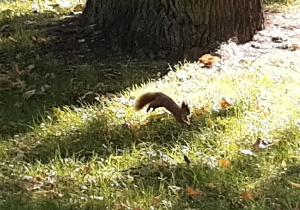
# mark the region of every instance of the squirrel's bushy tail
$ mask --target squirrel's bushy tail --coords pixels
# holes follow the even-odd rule
[[[140,110],[146,105],[150,103],[155,100],[156,96],[156,93],[152,92],[149,92],[144,94],[138,98],[135,104],[135,108],[136,110]]]

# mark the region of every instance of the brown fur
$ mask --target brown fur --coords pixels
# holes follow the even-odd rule
[[[138,98],[135,105],[136,110],[140,110],[141,109],[148,104],[147,113],[152,107],[153,111],[157,108],[161,107],[165,108],[172,113],[175,118],[177,122],[184,123],[189,125],[190,123],[188,116],[190,114],[190,110],[188,106],[189,105],[184,102],[182,102],[181,107],[176,104],[170,97],[161,92],[147,92]]]

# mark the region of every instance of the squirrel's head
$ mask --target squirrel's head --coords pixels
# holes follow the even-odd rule
[[[189,114],[190,116],[190,110],[187,103],[186,102],[182,102],[181,107],[182,112],[181,114],[181,118],[183,122],[184,123],[188,125],[190,125],[190,121],[188,117]]]

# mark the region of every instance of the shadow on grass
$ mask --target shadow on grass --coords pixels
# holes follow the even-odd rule
[[[118,206],[127,205],[135,208],[150,209],[150,206],[160,209],[164,207],[177,210],[189,208],[194,209],[261,209],[298,209],[300,205],[299,198],[299,189],[290,186],[289,179],[298,179],[299,165],[287,169],[287,176],[283,177],[279,175],[269,178],[257,185],[256,184],[254,189],[246,190],[246,185],[250,182],[256,182],[260,176],[259,172],[253,173],[255,169],[254,165],[249,164],[247,169],[240,169],[238,164],[234,164],[232,168],[210,168],[205,166],[201,163],[195,163],[188,165],[185,163],[174,166],[167,163],[163,164],[156,162],[144,160],[142,164],[122,172],[115,172],[123,174],[116,180],[106,180],[107,185],[111,185],[110,194],[105,194],[100,183],[94,183],[92,187],[99,188],[100,194],[95,194],[104,196],[103,200],[99,200],[89,199],[80,201],[80,196],[86,196],[84,192],[80,193],[80,188],[84,183],[79,184],[74,184],[69,177],[61,177],[56,181],[62,185],[68,185],[64,188],[46,191],[40,190],[28,191],[24,190],[24,181],[2,182],[1,189],[6,191],[2,195],[0,207],[4,209],[42,209],[46,210],[51,209],[103,209],[107,208],[114,209],[118,209]],[[150,197],[146,198],[146,206],[141,207],[137,204],[141,195],[150,192]],[[189,187],[196,189],[200,189],[199,194],[188,194],[186,189]],[[251,195],[251,199],[246,199],[242,192],[249,192]],[[84,172],[86,177],[95,173],[95,170]],[[59,197],[56,190],[64,190],[63,196]],[[69,202],[70,198],[73,201],[75,193],[79,193],[75,198],[78,202]],[[162,203],[172,201],[172,206]],[[134,177],[130,181],[126,177]],[[5,193],[11,192],[10,197]],[[113,197],[118,194],[117,200]],[[65,180],[70,180],[68,184]],[[115,186],[118,182],[119,187]]]
[[[134,85],[138,85],[156,77],[159,71],[162,77],[167,71],[167,62],[146,60],[141,61],[110,51],[104,40],[96,40],[100,31],[93,26],[84,26],[79,24],[80,16],[58,20],[58,17],[40,14],[32,14],[24,16],[0,20],[0,26],[5,26],[0,35],[5,41],[0,49],[0,72],[4,79],[0,81],[0,135],[13,135],[27,131],[45,115],[53,107],[60,107],[66,105],[77,104],[76,99],[90,91],[102,95],[121,92]],[[34,65],[33,70],[27,71],[29,65]]]
[[[110,188],[111,194],[105,194],[103,200],[90,199],[74,204],[68,204],[76,188],[78,193],[87,196],[79,190],[83,183],[73,181],[68,173],[59,177],[57,181],[60,185],[56,190],[65,190],[61,198],[50,190],[46,192],[35,191],[31,192],[21,191],[1,205],[7,209],[16,209],[20,204],[15,200],[20,199],[24,209],[79,209],[83,206],[90,209],[113,208],[125,202],[132,205],[144,192],[151,192],[151,197],[147,197],[148,209],[152,205],[162,205],[162,200],[171,200],[173,204],[172,209],[198,208],[203,209],[241,209],[245,208],[258,209],[299,209],[298,188],[292,186],[290,182],[299,183],[299,163],[295,162],[283,173],[279,170],[270,177],[262,177],[262,172],[259,166],[261,161],[269,161],[273,165],[275,161],[280,163],[287,158],[283,155],[288,148],[293,146],[293,142],[297,141],[297,135],[289,130],[281,131],[281,136],[289,136],[288,141],[284,141],[279,147],[271,148],[278,151],[278,159],[270,158],[267,150],[258,152],[256,157],[240,154],[236,159],[231,160],[232,164],[231,168],[223,167],[210,167],[198,157],[189,157],[192,163],[188,164],[184,161],[175,165],[162,161],[160,156],[146,158],[137,160],[134,164],[127,164],[125,160],[117,160],[119,155],[127,154],[131,157],[133,151],[138,147],[143,148],[145,152],[157,149],[157,153],[172,150],[178,143],[184,145],[197,139],[197,134],[205,131],[205,125],[183,126],[175,122],[172,117],[165,119],[151,119],[148,123],[137,128],[120,124],[109,125],[109,118],[102,116],[91,120],[78,130],[55,136],[39,136],[40,145],[33,145],[37,141],[36,136],[32,136],[24,142],[29,148],[19,148],[24,150],[24,158],[30,162],[40,161],[46,164],[52,159],[56,158],[58,153],[60,159],[69,158],[75,155],[78,159],[82,158],[88,162],[94,154],[106,161],[113,161],[112,154],[120,166],[115,173],[122,173],[117,179],[104,179],[106,186],[114,186]],[[214,137],[208,135],[206,140],[196,142],[199,148],[218,148],[218,143]],[[82,177],[94,176],[97,170],[95,166],[82,171]],[[198,195],[190,195],[185,192],[187,187],[202,190]],[[101,183],[97,182],[93,184],[100,196],[103,191]],[[11,183],[17,187],[22,188],[23,184],[20,179],[19,183]],[[251,197],[246,198],[243,192],[249,192]],[[118,194],[118,199],[112,199],[112,196]],[[159,202],[155,201],[155,196],[159,196]],[[12,158],[19,155],[11,153]],[[222,125],[223,130],[228,129]],[[114,185],[118,183],[119,188]],[[101,173],[97,176],[102,177]]]
[[[59,154],[61,158],[67,158],[71,157],[75,154],[77,156],[84,156],[86,159],[96,153],[99,157],[106,158],[110,155],[116,153],[116,150],[125,151],[131,151],[133,146],[141,143],[152,144],[157,144],[163,146],[169,145],[173,143],[178,143],[178,138],[184,130],[189,129],[185,126],[178,125],[172,118],[168,119],[163,122],[151,121],[146,125],[142,125],[139,129],[131,127],[125,124],[109,125],[108,118],[102,116],[87,123],[79,129],[74,128],[73,130],[65,131],[62,129],[56,133],[43,136],[38,134],[25,137],[22,142],[22,150],[26,161],[33,162],[36,160],[46,163],[54,158]],[[10,151],[10,156],[14,157],[18,156],[19,148],[18,146]]]
[[[68,158],[74,155],[79,156],[83,156],[86,158],[95,154],[102,158],[106,158],[117,151],[132,151],[133,147],[140,145],[157,145],[164,148],[171,149],[176,145],[180,144],[185,145],[192,143],[200,144],[202,148],[207,148],[211,149],[218,148],[220,141],[217,134],[222,133],[230,126],[228,121],[228,125],[218,122],[218,119],[229,119],[241,113],[235,110],[229,110],[220,113],[204,114],[200,116],[191,115],[192,126],[188,126],[184,124],[177,123],[171,114],[152,115],[142,122],[127,121],[124,118],[116,123],[117,117],[112,115],[114,111],[99,112],[99,110],[105,109],[106,105],[98,104],[100,105],[91,107],[93,111],[84,111],[87,107],[81,108],[77,117],[72,116],[77,120],[67,119],[70,109],[66,110],[65,115],[61,116],[58,111],[57,117],[52,115],[52,119],[43,121],[46,125],[36,126],[35,132],[19,136],[16,145],[12,146],[8,151],[10,157],[20,157],[20,152],[25,161],[34,162],[37,160],[46,163],[55,158],[59,154],[61,158]],[[194,142],[201,137],[204,131],[207,138],[200,142]],[[210,120],[210,124],[206,124],[206,119]],[[14,144],[14,139],[9,143]],[[78,117],[80,120],[78,125]],[[215,124],[212,127],[211,123]]]

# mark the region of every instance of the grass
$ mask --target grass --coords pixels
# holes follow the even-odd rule
[[[34,26],[21,24],[26,20],[37,21],[42,26],[57,19],[61,16],[48,17],[43,14],[31,15],[25,14],[19,17],[2,17],[1,25],[9,24],[9,36],[2,36],[0,48],[1,62],[1,74],[5,75],[9,74],[9,80],[1,84],[0,95],[1,99],[0,184],[0,209],[204,209],[299,209],[300,136],[299,85],[300,78],[299,51],[276,51],[251,61],[234,62],[230,60],[220,67],[205,69],[194,63],[180,63],[167,71],[164,62],[146,62],[130,60],[112,61],[95,61],[88,64],[79,60],[70,63],[66,63],[54,55],[44,54],[35,40],[29,37],[36,36],[40,40],[47,38],[43,27],[37,31]],[[158,90],[166,93],[178,103],[184,99],[188,101],[192,109],[191,126],[184,126],[174,121],[173,117],[160,109],[150,114],[134,111],[133,106],[136,98],[144,92]],[[93,91],[103,95],[101,102],[91,105],[78,105],[70,96],[88,92]],[[259,138],[269,139],[275,144],[267,148],[254,148],[253,145]],[[223,48],[238,47],[233,43],[225,44]],[[24,69],[24,74],[18,75],[16,67],[20,73]],[[36,90],[35,94],[29,95],[31,90]],[[158,70],[163,76],[157,76]]]

